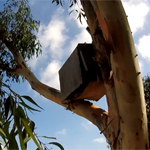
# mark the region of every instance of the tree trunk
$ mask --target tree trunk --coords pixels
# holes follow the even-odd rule
[[[144,96],[143,86],[136,52],[133,39],[127,19],[122,4],[120,0],[96,0],[81,0],[81,3],[84,9],[86,16],[87,22],[89,27],[87,29],[91,36],[93,41],[92,43],[95,50],[95,60],[98,64],[102,72],[103,82],[100,84],[104,84],[105,92],[107,99],[108,109],[108,113],[100,108],[94,105],[90,102],[83,100],[68,101],[67,103],[62,103],[60,91],[57,90],[40,82],[31,71],[28,67],[26,63],[23,59],[20,53],[16,51],[13,42],[4,36],[7,32],[3,29],[0,30],[0,40],[2,40],[14,57],[16,62],[17,66],[16,68],[8,68],[3,65],[0,65],[1,70],[24,76],[34,90],[48,99],[62,106],[87,119],[97,126],[102,133],[104,134],[110,145],[111,149],[119,150],[130,149],[135,149],[148,150],[148,138],[147,125],[146,110]]]
[[[94,47],[96,52],[95,59],[99,65],[103,76],[104,84],[106,92],[108,107],[108,118],[107,122],[109,130],[105,132],[106,137],[112,149],[140,149],[147,150],[148,148],[147,122],[144,96],[142,80],[140,71],[136,52],[133,39],[124,9],[120,0],[99,1],[87,0],[88,1],[81,0],[81,3],[85,12],[85,13],[89,27],[88,30],[92,37]]]

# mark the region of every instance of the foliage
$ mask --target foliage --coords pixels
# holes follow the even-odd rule
[[[27,0],[7,0],[4,5],[4,9],[0,11],[0,136],[2,140],[0,140],[0,148],[1,150],[3,145],[4,149],[12,149],[19,150],[19,148],[23,149],[27,149],[27,143],[32,139],[36,145],[39,150],[43,149],[48,150],[48,145],[41,142],[38,136],[35,132],[35,125],[34,121],[30,120],[29,115],[28,117],[28,112],[37,111],[42,108],[31,98],[28,96],[21,96],[12,90],[10,85],[12,81],[16,82],[20,82],[23,78],[19,75],[9,72],[9,69],[13,70],[18,67],[16,61],[14,57],[11,48],[5,45],[7,41],[11,43],[15,52],[20,53],[24,60],[26,61],[30,59],[35,55],[38,56],[41,52],[41,46],[39,42],[36,37],[36,33],[39,27],[39,21],[34,20],[31,14],[31,11]],[[59,147],[61,150],[65,150],[60,143],[54,142],[47,143],[50,145],[52,144]],[[43,136],[43,138],[55,139],[56,138]],[[38,109],[34,108],[37,107]]]
[[[7,94],[7,98],[5,95],[5,99],[4,101],[0,101],[0,127],[0,137],[1,137],[3,141],[2,141],[1,145],[4,145],[4,148],[7,149],[12,149],[19,150],[19,147],[24,150],[27,149],[27,142],[31,139],[33,140],[39,150],[43,150],[41,149],[47,150],[49,149],[46,144],[42,143],[36,133],[34,132],[35,128],[35,123],[31,120],[30,120],[28,115],[28,111],[39,111],[39,110],[32,107],[31,108],[31,103],[35,108],[35,106],[41,109],[42,109],[31,97],[27,96],[21,96],[16,93],[10,89],[10,87],[3,83],[2,82],[2,86],[4,86],[10,90],[10,93],[4,93]],[[60,144],[56,142],[51,142],[47,144],[52,144],[58,146],[61,150],[65,150],[64,149],[61,144]],[[51,137],[43,136],[43,138],[54,139],[56,138]],[[18,144],[17,139],[19,139],[20,146]]]
[[[145,96],[146,106],[147,112],[148,123],[148,127],[149,141],[150,144],[150,76],[147,76],[143,78],[144,90]]]
[[[39,42],[36,38],[36,33],[38,30],[39,25],[39,21],[34,20],[31,14],[30,8],[26,0],[7,0],[7,1],[4,5],[4,10],[0,11],[0,65],[5,65],[5,68],[12,68],[12,69],[16,67],[16,62],[10,50],[8,50],[8,49],[4,43],[5,43],[6,39],[13,43],[13,45],[16,51],[20,53],[25,60],[26,61],[30,59],[36,54],[37,57],[41,52],[41,46]],[[14,75],[10,73],[2,71],[0,71],[0,75],[1,81],[5,75],[5,80],[9,80],[11,79],[14,81],[19,82],[19,77],[18,75]]]
[[[69,4],[70,12],[69,14],[73,13],[71,12],[76,12],[78,14],[77,19],[79,19],[79,20],[82,25],[82,17],[85,18],[86,18],[84,10],[81,8],[80,8],[78,4],[78,0],[68,0]],[[63,1],[64,2],[63,0],[52,0],[52,3],[57,3],[55,4],[63,6],[64,5]],[[75,8],[72,7],[76,5],[77,6],[79,7],[77,7],[73,7]]]

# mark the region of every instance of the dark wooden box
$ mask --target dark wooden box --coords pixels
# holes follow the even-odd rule
[[[62,100],[69,99],[73,100],[78,99],[86,99],[97,100],[101,98],[104,94],[104,89],[103,85],[101,81],[101,74],[100,69],[97,64],[93,59],[94,54],[94,50],[92,44],[78,44],[78,45],[71,55],[67,60],[59,71],[60,86],[61,92],[61,96]]]

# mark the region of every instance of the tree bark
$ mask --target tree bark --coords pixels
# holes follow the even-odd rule
[[[26,63],[23,59],[21,55],[17,52],[13,46],[13,41],[8,41],[1,33],[4,33],[5,31],[0,30],[0,39],[4,42],[7,47],[12,53],[17,64],[17,68],[7,68],[0,64],[0,69],[5,70],[9,72],[19,74],[25,77],[33,89],[46,98],[62,106],[87,119],[97,126],[102,133],[104,134],[110,145],[111,149],[117,149],[115,150],[124,149],[137,149],[148,150],[148,137],[147,126],[146,111],[142,81],[136,53],[134,43],[128,22],[122,5],[120,0],[108,0],[97,1],[91,0],[81,0],[81,3],[84,9],[86,15],[88,26],[88,30],[91,36],[93,41],[92,43],[95,50],[95,60],[98,64],[102,72],[103,82],[107,99],[108,109],[108,113],[102,109],[94,105],[90,102],[83,100],[76,100],[66,104],[61,101],[60,91],[57,90],[42,83],[37,79],[33,73],[28,67]]]
[[[124,9],[120,0],[116,1],[111,0],[107,1],[95,1],[91,0],[83,1],[81,0],[81,3],[84,9],[89,27],[89,30],[93,40],[93,45],[95,49],[96,53],[95,59],[99,65],[101,69],[103,76],[104,84],[106,91],[107,101],[109,109],[108,114],[108,121],[115,119],[109,124],[110,131],[106,133],[108,141],[112,149],[142,149],[147,150],[148,148],[147,122],[144,96],[142,80],[133,39],[127,19]]]

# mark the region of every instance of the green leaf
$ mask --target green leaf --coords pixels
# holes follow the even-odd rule
[[[11,104],[10,95],[6,100],[4,105],[5,109],[5,115],[6,119],[7,119],[10,108]]]
[[[70,9],[73,5],[73,2],[70,2],[72,3],[69,5]]]
[[[14,130],[11,130],[10,136],[8,141],[9,143],[9,150],[19,150],[19,148],[17,142],[15,138]]]
[[[81,24],[82,24],[82,20],[81,17],[82,17],[80,12],[77,18],[77,20],[78,18]]]
[[[24,128],[22,132],[22,136],[24,140],[25,139],[27,135],[25,128]]]
[[[0,128],[0,134],[3,139],[6,138],[6,135],[2,128]]]
[[[32,121],[31,121],[29,126],[30,126],[31,131],[33,132],[35,128],[35,123]]]
[[[16,108],[16,112],[18,116],[19,117],[20,117],[24,119],[26,118],[25,112],[24,111],[21,106],[18,106],[17,110]]]
[[[18,126],[18,132],[20,143],[20,145],[22,150],[26,150],[26,148],[23,137],[22,136],[22,132],[20,131],[21,127]]]
[[[28,139],[27,134],[25,127],[22,132],[23,143],[24,143],[26,150],[27,148],[27,142],[25,142],[26,136]]]
[[[22,119],[18,117],[20,116],[13,116],[16,118],[14,120],[17,127],[17,132],[19,137],[20,145],[20,146],[22,150],[26,150],[26,149],[22,135],[22,127],[20,119]],[[24,117],[22,115],[19,117]]]
[[[73,11],[75,10],[71,10],[69,13],[69,16]]]
[[[9,121],[5,123],[3,129],[3,130],[6,135],[7,140],[9,136],[9,126],[11,121]]]
[[[43,138],[52,139],[56,140],[56,138],[54,137],[42,136]]]
[[[27,143],[31,138],[32,137],[27,137],[24,139],[24,143]]]
[[[64,150],[63,146],[59,143],[57,142],[51,142],[48,144],[52,144],[57,146],[62,150]]]
[[[31,130],[26,121],[26,120],[21,118],[22,121],[25,127],[28,134],[30,134],[30,135],[37,147],[41,150],[42,150],[42,149],[39,144],[34,135],[33,134],[32,130]]]
[[[31,97],[27,96],[20,96],[22,97],[29,101],[29,102],[42,109],[44,109],[38,105]]]
[[[30,110],[36,111],[40,112],[40,110],[35,109],[31,107],[25,103],[23,102],[19,102],[21,105]]]

